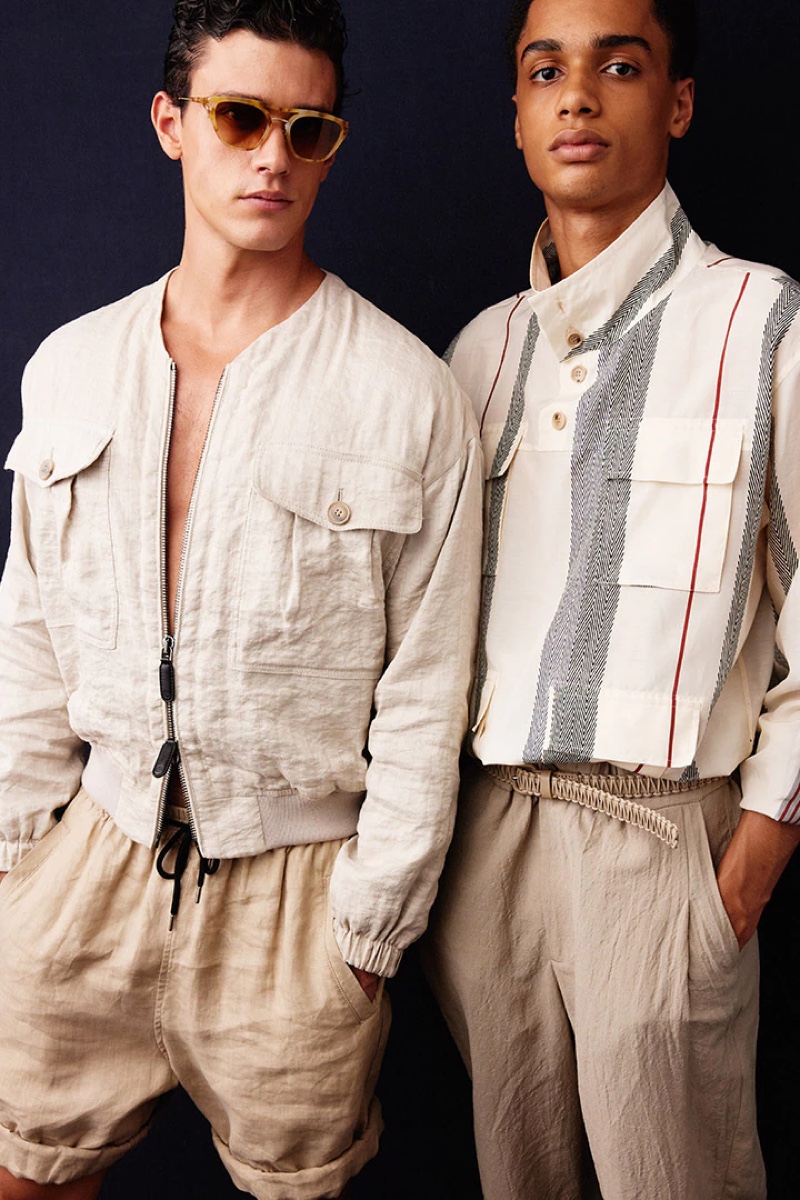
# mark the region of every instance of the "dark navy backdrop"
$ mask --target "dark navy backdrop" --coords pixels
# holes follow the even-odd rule
[[[347,64],[353,95],[346,109],[353,129],[313,217],[309,243],[314,256],[441,351],[458,328],[479,309],[526,285],[529,245],[543,211],[512,142],[512,106],[501,46],[508,0],[408,0],[401,4],[343,0],[352,39]],[[99,0],[38,0],[5,7],[0,47],[5,110],[0,222],[3,251],[2,336],[0,343],[0,452],[4,456],[19,424],[18,384],[23,364],[49,330],[82,312],[115,299],[165,272],[179,257],[182,226],[179,170],[158,151],[148,117],[170,21],[170,0],[110,5]],[[800,271],[794,178],[796,59],[800,18],[795,0],[774,0],[756,7],[744,0],[704,0],[704,46],[698,70],[698,114],[690,138],[676,151],[671,178],[698,232],[732,253],[776,263],[797,277]],[[412,953],[393,989],[397,1020],[381,1088],[389,1125],[382,1154],[357,1184],[357,1197],[465,1200],[478,1196],[469,1133],[467,1083],[435,1014]],[[795,1200],[800,1191],[800,1163],[795,1114],[800,1107],[800,997],[788,983],[799,971],[800,868],[788,872],[762,926],[763,998],[761,1051],[762,1134],[770,1170],[770,1200]],[[195,1198],[237,1195],[214,1160],[203,1124],[183,1097],[170,1102],[171,1117],[109,1178],[103,1197]],[[8,486],[1,480],[0,552],[6,542]]]

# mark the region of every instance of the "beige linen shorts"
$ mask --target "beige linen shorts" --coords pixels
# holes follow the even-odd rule
[[[740,953],[714,874],[739,819],[740,791],[734,782],[718,779],[672,791],[655,781],[558,772],[559,786],[548,772],[538,772],[537,795],[524,793],[532,775],[505,769],[492,773],[466,767],[455,836],[425,946],[429,977],[472,1078],[478,1155],[485,1200],[587,1200],[602,1193],[605,1200],[765,1200],[765,1182],[755,1123],[755,1063],[758,957],[755,939]]]
[[[108,1167],[145,1136],[160,1098],[181,1083],[211,1124],[215,1145],[236,1186],[264,1200],[311,1200],[335,1196],[376,1152],[382,1123],[374,1089],[389,1026],[389,1005],[381,987],[374,1003],[369,1001],[338,950],[329,913],[328,882],[341,841],[277,849],[253,858],[223,861],[195,905],[191,856],[178,918],[169,931],[172,885],[157,875],[154,852],[129,840],[82,791],[59,823],[0,884],[0,1162],[12,1175],[42,1183],[65,1183]]]

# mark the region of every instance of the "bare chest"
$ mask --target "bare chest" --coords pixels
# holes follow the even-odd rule
[[[191,499],[223,367],[210,364],[202,369],[178,366],[167,474],[167,564],[170,623],[174,626],[174,610],[180,570],[182,548]]]

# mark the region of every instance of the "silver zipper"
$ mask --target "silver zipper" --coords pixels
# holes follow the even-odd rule
[[[171,376],[167,427],[161,474],[160,569],[162,648],[159,670],[160,694],[165,707],[165,724],[166,738],[153,769],[154,776],[162,780],[155,841],[158,845],[162,835],[166,817],[168,788],[173,769],[177,770],[192,839],[199,845],[188,780],[181,758],[175,723],[175,671],[174,660],[179,626],[185,567],[191,530],[203,466],[228,371],[226,366],[219,381],[195,476],[184,529],[176,590],[173,634],[170,633],[168,580],[167,509],[167,479],[169,455],[174,419],[174,409],[177,386],[177,365],[171,360],[170,367]]]

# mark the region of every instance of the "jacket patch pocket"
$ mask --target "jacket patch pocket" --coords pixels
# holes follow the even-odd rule
[[[641,422],[632,469],[623,558],[619,578],[620,585],[665,588],[686,591],[719,592],[729,535],[733,484],[740,465],[744,426],[742,421],[731,419],[646,418]]]
[[[377,675],[382,667],[386,637],[384,601],[386,575],[396,562],[406,535],[418,532],[422,524],[422,478],[397,465],[315,447],[274,444],[258,450],[253,476],[239,577],[235,660],[246,669],[326,675],[348,673]]]
[[[119,605],[110,516],[109,471],[113,430],[96,423],[57,419],[27,421],[9,452],[6,467],[26,477],[31,506],[41,513],[42,546],[37,566],[45,595],[47,580],[53,580],[59,601],[46,615],[53,625],[73,625],[82,637],[101,648],[114,649],[117,640]]]

